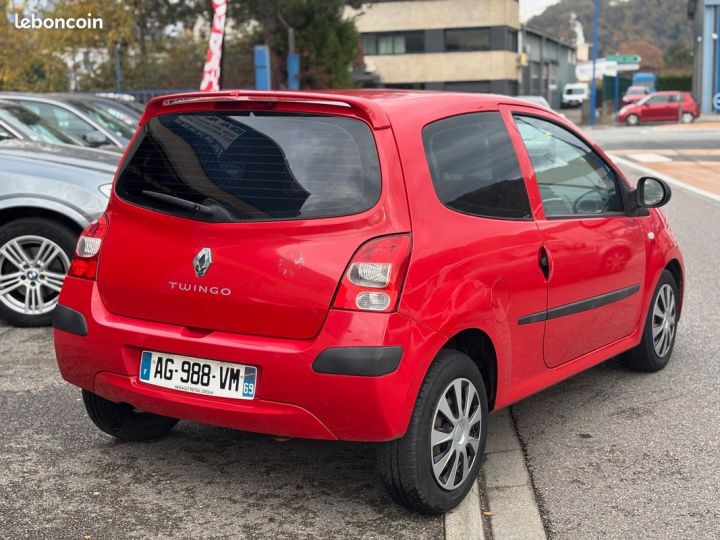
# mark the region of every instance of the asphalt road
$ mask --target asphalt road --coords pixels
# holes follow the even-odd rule
[[[443,518],[421,517],[403,510],[385,495],[375,468],[372,445],[293,440],[280,443],[269,437],[181,422],[166,440],[148,443],[120,443],[98,431],[86,416],[78,390],[62,381],[56,366],[50,329],[15,329],[1,327],[0,338],[0,536],[13,539],[202,538],[404,538],[408,539],[443,538]]]
[[[638,374],[626,370],[616,358],[513,406],[513,413],[524,449],[548,535],[554,539],[719,538],[720,534],[720,381],[720,288],[720,204],[676,188],[666,212],[686,258],[687,284],[685,304],[673,356],[666,370],[655,374]],[[652,139],[643,141],[647,148],[667,148],[676,146]],[[684,133],[675,139],[687,143]],[[618,134],[607,130],[609,140]],[[628,176],[638,176],[628,169]]]

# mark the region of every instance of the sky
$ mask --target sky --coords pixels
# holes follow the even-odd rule
[[[523,22],[535,15],[539,14],[547,7],[558,2],[560,0],[520,0],[520,17]]]

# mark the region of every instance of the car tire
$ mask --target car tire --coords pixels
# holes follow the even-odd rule
[[[681,116],[681,123],[688,124],[694,122],[695,118],[695,116],[690,112],[683,112]]]
[[[626,119],[626,123],[631,126],[637,126],[639,123],[639,118],[638,116],[634,114],[629,114]]]
[[[160,438],[168,434],[177,423],[178,419],[138,411],[129,404],[125,403],[115,403],[105,399],[90,391],[82,390],[83,401],[88,415],[94,424],[102,431],[118,439],[125,441],[145,441]]]
[[[466,355],[456,350],[443,350],[438,355],[428,371],[419,391],[406,434],[401,438],[379,445],[377,450],[378,466],[384,485],[393,499],[407,508],[427,514],[437,514],[446,512],[457,506],[472,488],[483,456],[487,430],[488,408],[486,393],[481,373],[475,363]],[[470,395],[470,410],[464,414],[453,405],[459,387],[461,396],[458,400],[464,405]],[[453,436],[450,440],[433,445],[433,433],[440,435],[439,440],[448,434]],[[454,423],[441,411],[448,407],[450,415],[458,413]],[[440,485],[444,479],[446,486]],[[471,466],[464,469],[463,464]]]
[[[50,324],[64,276],[69,268],[78,234],[63,223],[49,218],[28,217],[14,220],[0,227],[0,317],[15,326],[28,327],[45,326]],[[10,278],[15,274],[20,274],[15,278]],[[9,286],[14,288],[8,291]]]
[[[677,333],[679,298],[677,285],[670,271],[664,270],[652,297],[640,344],[622,355],[623,362],[630,369],[643,372],[655,372],[665,368],[672,354]]]

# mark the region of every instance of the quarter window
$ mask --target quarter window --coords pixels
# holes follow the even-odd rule
[[[497,111],[462,115],[439,121],[429,125],[423,131],[423,142],[435,190],[442,203],[449,208],[464,213],[485,217],[511,219],[531,219],[531,212],[524,182],[512,144],[501,116]]]
[[[546,217],[592,216],[623,211],[616,173],[583,141],[565,129],[547,121],[535,117],[515,115],[517,125],[532,163],[539,187]]]

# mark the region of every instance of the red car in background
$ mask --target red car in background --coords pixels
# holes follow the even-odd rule
[[[622,107],[617,118],[618,122],[636,125],[642,122],[674,122],[691,123],[700,115],[699,107],[689,92],[667,91],[661,91],[649,95],[643,98],[636,103]]]
[[[628,88],[625,94],[622,98],[623,105],[633,104],[642,99],[651,93],[650,89],[646,86],[640,85],[633,85]]]
[[[660,207],[670,200],[670,188],[661,180],[645,177],[633,187],[605,154],[570,123],[549,109],[503,96],[382,91],[226,92],[164,96],[149,103],[117,174],[107,212],[81,234],[54,318],[56,355],[63,378],[81,388],[87,414],[100,430],[121,440],[139,441],[165,436],[180,419],[287,437],[376,442],[380,473],[392,497],[420,512],[439,513],[455,507],[471,489],[481,463],[489,414],[621,353],[628,368],[648,372],[664,369],[672,353],[683,297],[683,258]]]

